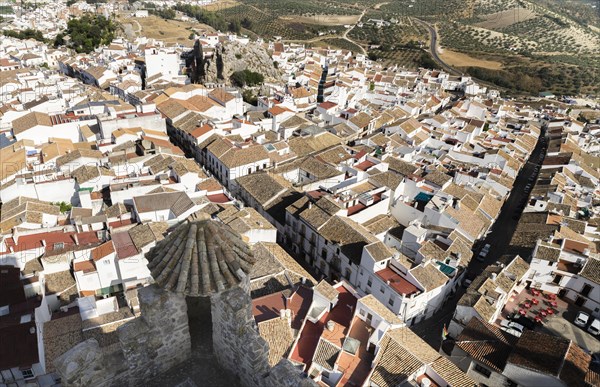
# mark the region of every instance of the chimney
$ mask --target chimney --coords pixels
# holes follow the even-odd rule
[[[15,227],[13,230],[13,237],[12,235],[15,245],[19,244],[18,243],[19,235],[20,234],[17,228]]]
[[[46,242],[43,238],[41,241],[42,246],[45,247],[46,247]]]
[[[332,320],[328,320],[326,325],[328,330],[331,332],[334,330],[335,326],[335,322]]]
[[[491,279],[494,281],[496,280],[497,276],[497,274],[496,273],[492,273]]]
[[[282,320],[285,319],[286,314],[286,310],[284,309],[280,309],[280,317]]]
[[[73,238],[75,242],[76,245],[79,245],[78,235],[76,232],[74,235],[73,233]]]

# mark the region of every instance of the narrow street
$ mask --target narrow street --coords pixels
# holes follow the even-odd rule
[[[527,162],[518,175],[512,190],[491,230],[482,242],[478,244],[468,268],[468,276],[473,278],[481,274],[486,267],[501,260],[508,248],[522,212],[519,208],[520,204],[529,198],[529,193],[525,189],[529,178],[535,173],[534,169],[544,161],[539,159],[543,152],[544,145],[543,141],[545,129],[542,133],[535,148],[530,157],[531,162]],[[444,324],[448,326],[458,302],[466,290],[461,286],[452,297],[448,299],[446,305],[429,319],[415,325],[411,329],[436,350],[440,348],[442,339],[441,335]],[[490,250],[483,263],[476,259],[480,249],[486,244],[490,244]],[[526,261],[530,257],[523,257]]]

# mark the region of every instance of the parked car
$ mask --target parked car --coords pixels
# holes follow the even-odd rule
[[[463,280],[462,285],[464,288],[468,288],[472,282],[472,280],[467,278]]]
[[[477,258],[478,261],[483,262],[488,254],[491,246],[489,245],[491,244],[486,244],[482,249],[479,254]]]
[[[502,326],[500,327],[515,329],[521,332],[525,329],[525,327],[517,322],[508,320],[502,320],[500,324]]]
[[[583,312],[579,312],[576,317],[574,321],[574,324],[580,327],[585,327],[587,324],[589,320],[589,316],[587,313]]]
[[[600,334],[600,320],[596,319],[594,319],[588,328],[588,332],[596,336],[599,336]]]
[[[500,329],[512,335],[517,337],[521,337],[522,333],[523,332],[518,330],[518,329],[507,327],[501,327]]]
[[[534,329],[536,324],[535,323],[532,319],[528,318],[528,317],[517,314],[516,313],[516,317],[511,320],[523,326],[527,329],[532,330]]]

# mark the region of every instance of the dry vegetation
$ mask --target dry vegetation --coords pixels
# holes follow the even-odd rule
[[[474,25],[488,29],[497,29],[507,27],[516,23],[525,21],[536,17],[536,13],[532,10],[526,8],[518,7],[486,15],[480,16],[485,20]]]
[[[151,15],[146,18],[130,18],[121,20],[122,23],[128,23],[132,24],[133,30],[136,35],[155,39],[159,39],[169,43],[177,43],[192,46],[193,41],[189,39],[191,33],[195,32],[200,33],[204,31],[209,32],[215,31],[210,27],[203,24],[191,22],[186,22],[175,20],[166,20],[155,16]],[[139,31],[138,23],[141,27],[141,31]]]
[[[443,61],[453,66],[460,67],[465,67],[472,66],[485,68],[493,70],[497,70],[502,68],[503,64],[501,62],[490,60],[480,59],[470,56],[466,54],[450,50],[444,50],[440,52],[440,56]]]
[[[312,24],[328,26],[345,25],[353,24],[357,22],[360,16],[361,15],[314,15],[308,16],[286,15],[279,18],[287,22],[291,21],[304,24]]]

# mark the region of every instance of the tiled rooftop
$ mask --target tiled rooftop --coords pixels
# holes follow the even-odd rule
[[[338,367],[344,374],[338,385],[343,386],[347,385],[358,386],[362,385],[370,373],[372,362],[374,358],[374,354],[367,351],[367,346],[369,338],[373,330],[368,324],[356,316],[352,322],[351,328],[348,336],[360,342],[357,352],[353,354],[343,350],[337,362]]]
[[[312,301],[312,291],[302,286],[301,286],[292,294],[290,299],[287,299],[284,292],[277,292],[269,295],[254,299],[252,302],[253,308],[253,315],[257,323],[280,317],[280,309],[290,309],[292,313],[292,318],[291,325],[293,329],[300,329]]]
[[[398,274],[389,267],[387,267],[377,272],[376,271],[376,275],[386,282],[389,281],[390,286],[399,294],[408,296],[419,293],[420,291],[416,286],[405,279]]]
[[[341,342],[341,335],[346,335],[352,318],[357,300],[354,295],[342,286],[336,288],[340,293],[337,304],[330,312],[326,312],[316,324],[307,320],[296,345],[293,349],[292,353],[290,357],[294,361],[306,364],[306,369],[308,370],[321,336],[328,337],[335,339]],[[329,332],[325,332],[326,324],[329,320],[335,321],[335,325],[342,329],[333,333]]]

